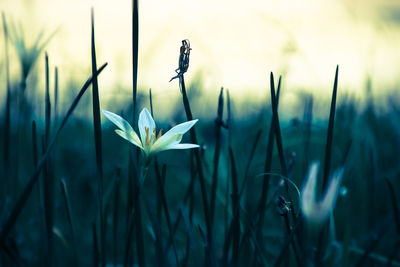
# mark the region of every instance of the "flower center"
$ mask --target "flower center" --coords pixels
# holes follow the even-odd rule
[[[159,129],[161,130],[159,131],[157,136],[156,134],[156,126],[153,130],[150,137],[149,128],[145,127],[146,136],[145,145],[146,146],[150,146],[152,145],[161,137],[163,129]]]

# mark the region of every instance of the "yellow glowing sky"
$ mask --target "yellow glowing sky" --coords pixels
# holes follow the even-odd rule
[[[399,82],[398,76],[400,64],[400,30],[393,19],[400,11],[396,0],[339,0],[266,0],[260,1],[216,0],[147,0],[139,2],[140,23],[139,48],[139,88],[152,88],[154,93],[162,97],[177,94],[177,81],[168,82],[177,66],[180,41],[187,38],[191,41],[192,50],[189,70],[186,76],[189,81],[200,73],[206,89],[216,93],[222,85],[238,95],[244,93],[264,97],[269,72],[284,73],[285,88],[289,93],[299,88],[315,92],[319,90],[330,92],[336,64],[340,65],[340,87],[353,92],[359,92],[364,86],[367,74],[371,74],[374,85],[391,88]],[[94,6],[97,55],[98,63],[109,62],[109,68],[102,74],[100,87],[104,95],[115,93],[115,88],[131,87],[131,1],[83,0],[0,0],[0,8],[10,20],[19,21],[30,34],[29,41],[43,28],[49,33],[61,27],[47,48],[51,65],[59,67],[62,81],[72,79],[84,81],[90,72],[90,8]],[[43,68],[42,56],[35,68]],[[4,42],[1,37],[0,42],[1,48]]]

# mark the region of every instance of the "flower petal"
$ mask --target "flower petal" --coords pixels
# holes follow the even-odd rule
[[[146,146],[146,132],[145,128],[148,128],[149,134],[148,138],[150,139],[153,132],[155,128],[155,123],[151,115],[147,109],[145,108],[144,108],[139,115],[138,126],[140,134],[140,137],[142,141],[143,146]]]
[[[301,207],[302,211],[306,217],[310,216],[313,211],[315,208],[315,199],[317,175],[319,167],[319,162],[312,162],[308,172],[306,181],[301,194]]]
[[[171,145],[166,147],[165,150],[174,149],[185,149],[198,148],[199,146],[200,145],[192,144],[188,144],[184,143],[186,144],[173,144]]]
[[[329,183],[326,193],[321,202],[321,209],[325,211],[329,214],[333,209],[335,205],[338,194],[339,193],[340,185],[343,173],[343,168],[341,168],[334,173]]]
[[[140,140],[138,136],[129,123],[124,119],[118,115],[109,111],[105,110],[101,110],[105,116],[125,133],[126,134],[122,135],[117,132],[120,136],[126,139],[136,145],[140,147],[142,147],[141,141]]]
[[[114,131],[123,138],[142,149],[144,149],[140,142],[140,140],[138,136],[137,136],[135,132],[134,133],[133,131],[134,135],[129,135],[128,133],[117,129],[117,130]]]
[[[154,144],[151,149],[151,152],[154,153],[167,149],[170,145],[174,145],[179,144],[179,143],[182,139],[183,134],[184,134],[191,129],[198,120],[196,119],[179,124],[172,128],[157,140]]]

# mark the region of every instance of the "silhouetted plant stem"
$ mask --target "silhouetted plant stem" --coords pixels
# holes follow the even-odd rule
[[[210,206],[210,212],[211,228],[212,226],[214,221],[215,205],[216,205],[215,201],[217,192],[218,180],[218,170],[220,154],[221,146],[221,130],[223,123],[222,119],[223,119],[224,98],[223,97],[223,88],[221,88],[218,103],[218,108],[217,117],[215,121],[216,133],[216,141],[214,154],[213,165],[212,182],[212,186]]]
[[[208,246],[207,248],[208,254],[212,253],[212,239],[211,226],[209,212],[205,181],[199,150],[197,149],[194,150],[197,168],[199,175],[199,179],[201,190],[203,205],[204,212],[207,230],[207,238]],[[189,101],[187,96],[185,84],[183,75],[179,77],[180,90],[181,89],[186,116],[188,121],[193,120],[192,112],[191,111]],[[190,132],[191,139],[193,144],[198,144],[198,140],[196,134],[195,129],[191,127]],[[208,260],[212,260],[211,258]],[[212,255],[207,255],[210,256]]]
[[[83,86],[74,100],[63,119],[57,131],[48,147],[46,152],[42,157],[38,164],[36,169],[30,178],[27,184],[17,200],[7,219],[4,222],[0,234],[0,247],[3,246],[6,239],[8,235],[15,223],[26,202],[36,183],[39,177],[41,171],[44,166],[45,165],[50,154],[53,149],[57,139],[60,133],[76,107],[80,100],[83,95],[92,82],[92,78],[89,78]],[[106,67],[107,63],[98,68],[97,75]]]
[[[10,179],[9,174],[9,161],[10,154],[9,150],[10,142],[10,134],[11,136],[10,127],[10,123],[11,117],[10,113],[11,105],[11,91],[10,76],[9,63],[8,40],[8,30],[4,13],[2,13],[3,26],[5,47],[5,51],[6,83],[6,108],[5,112],[4,135],[4,151],[3,149],[4,168],[3,177],[0,182],[0,188],[1,186],[0,195],[4,195],[5,192],[3,192],[4,188],[9,188],[10,184],[9,183]]]
[[[92,94],[93,122],[94,128],[95,150],[97,171],[98,181],[98,204],[100,224],[100,251],[101,263],[103,267],[105,267],[106,263],[105,234],[103,203],[103,173],[102,150],[102,146],[101,123],[100,112],[99,93],[97,76],[96,72],[97,68],[96,57],[95,43],[94,22],[94,11],[92,8],[91,13],[91,48],[92,70]]]

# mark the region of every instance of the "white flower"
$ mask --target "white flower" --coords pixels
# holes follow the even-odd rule
[[[319,162],[312,162],[308,172],[306,181],[301,193],[301,209],[303,214],[308,221],[313,223],[320,224],[324,222],[332,212],[335,206],[336,200],[339,192],[340,186],[341,181],[343,173],[343,168],[338,169],[331,178],[325,194],[320,201],[316,202],[315,197],[316,192],[317,176],[319,166]]]
[[[148,157],[164,150],[177,149],[187,149],[200,147],[196,144],[180,144],[183,134],[190,130],[198,120],[192,120],[179,124],[172,128],[163,135],[162,134],[162,128],[157,134],[155,122],[148,110],[144,108],[139,115],[138,126],[140,137],[138,135],[127,121],[120,116],[106,110],[102,110],[103,114],[120,129],[115,130],[118,135],[140,148],[145,154]]]

